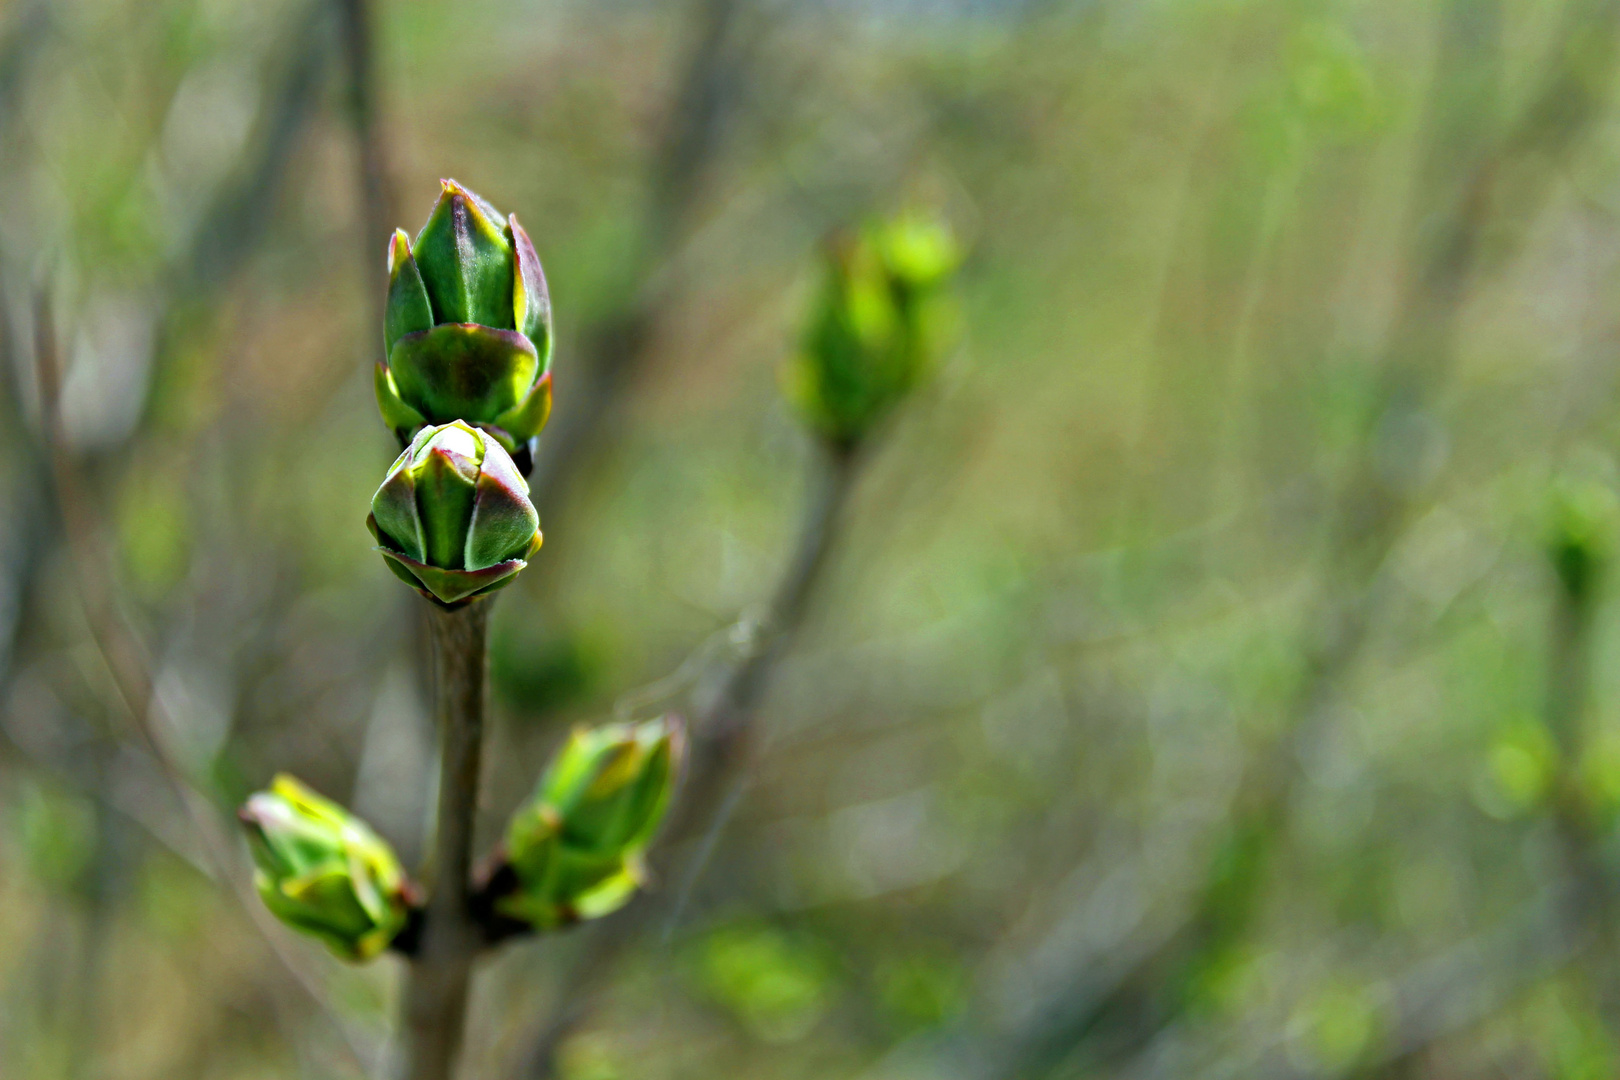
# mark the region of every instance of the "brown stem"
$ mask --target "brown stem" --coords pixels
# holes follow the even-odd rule
[[[436,708],[441,740],[441,766],[432,895],[423,918],[420,944],[410,975],[403,1023],[407,1041],[406,1080],[450,1080],[463,1040],[471,971],[481,939],[469,905],[473,837],[478,799],[482,742],[488,601],[476,601],[455,611],[432,610],[431,629],[436,661]]]

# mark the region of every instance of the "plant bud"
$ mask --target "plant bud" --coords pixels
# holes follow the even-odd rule
[[[253,794],[237,813],[245,827],[256,866],[255,883],[268,909],[288,926],[320,938],[337,956],[354,961],[369,959],[383,950],[407,922],[406,878],[391,848],[359,819],[340,806],[316,794],[288,775],[277,775],[269,790]]]
[[[453,607],[509,584],[541,544],[538,515],[528,498],[528,486],[501,445],[485,432],[459,420],[442,426],[423,428],[394,463],[374,496],[367,522],[391,571],[443,607]]]
[[[518,890],[501,901],[501,911],[544,928],[605,915],[624,905],[643,880],[641,856],[665,816],[684,754],[684,731],[677,718],[667,717],[638,724],[613,724],[593,729],[577,728],[551,762],[530,801],[511,818],[506,838],[506,856],[520,884]]]
[[[943,348],[955,314],[947,303],[946,288],[962,256],[951,232],[942,224],[910,215],[887,222],[869,226],[853,235],[837,235],[827,244],[822,288],[806,329],[801,350],[786,372],[787,394],[813,428],[838,446],[854,446],[905,397]]]
[[[1591,600],[1601,576],[1612,556],[1620,529],[1620,503],[1611,487],[1597,480],[1567,474],[1556,481],[1553,488],[1548,553],[1567,596],[1580,604]]]
[[[425,425],[463,420],[489,429],[509,452],[541,431],[549,415],[551,399],[550,361],[552,344],[550,300],[544,275],[531,241],[514,216],[506,217],[454,180],[443,180],[440,200],[413,243],[403,230],[395,230],[388,253],[389,288],[384,319],[386,360],[376,367],[375,391],[385,422],[405,439]]]

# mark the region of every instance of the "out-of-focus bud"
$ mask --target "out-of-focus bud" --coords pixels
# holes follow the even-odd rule
[[[827,243],[822,288],[811,314],[800,350],[786,371],[786,393],[812,427],[838,446],[854,446],[906,396],[946,346],[956,318],[947,287],[961,259],[960,247],[944,223],[910,213],[850,234],[837,234]]]
[[[386,361],[376,367],[375,390],[384,421],[406,439],[424,425],[463,420],[489,430],[511,452],[543,429],[551,407],[551,308],[545,277],[532,244],[514,215],[508,218],[454,180],[443,180],[439,202],[413,243],[403,230],[395,230],[388,254],[389,288],[384,320]]]
[[[664,818],[684,755],[684,728],[673,716],[640,723],[576,729],[549,765],[532,798],[510,821],[505,842],[506,859],[515,873],[517,888],[498,902],[499,911],[544,929],[605,915],[626,904],[643,879],[641,855]]]
[[[1591,478],[1564,476],[1553,485],[1548,553],[1566,594],[1578,603],[1586,602],[1592,597],[1601,576],[1612,556],[1620,529],[1620,504],[1613,489],[1607,484]]]
[[[269,910],[289,926],[319,938],[339,957],[356,961],[368,959],[382,951],[407,923],[407,879],[393,851],[365,823],[340,806],[316,794],[288,775],[277,775],[269,789],[252,795],[237,813],[245,826],[256,867],[256,887]]]
[[[479,428],[459,421],[421,430],[392,466],[373,499],[367,522],[391,571],[443,607],[453,607],[509,584],[541,544],[538,515],[528,497],[528,486],[501,445]]]

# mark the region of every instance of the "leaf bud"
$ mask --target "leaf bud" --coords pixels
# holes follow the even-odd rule
[[[394,463],[374,496],[367,523],[390,570],[427,597],[448,609],[509,584],[541,544],[538,515],[528,497],[527,484],[500,443],[487,433],[459,420],[439,426],[423,428]]]
[[[905,215],[849,233],[837,234],[826,244],[821,288],[807,324],[800,349],[785,373],[787,395],[808,423],[836,446],[853,447],[904,399],[943,350],[955,319],[947,288],[961,257],[959,246],[945,224],[917,215]]]
[[[488,429],[510,453],[541,431],[550,415],[552,330],[549,294],[538,255],[515,215],[505,216],[455,180],[443,180],[440,198],[414,242],[400,229],[390,240],[388,255],[389,285],[384,318],[385,360],[376,366],[375,391],[385,422],[406,440],[423,426],[462,420]]]
[[[408,922],[407,879],[392,849],[357,817],[339,805],[314,793],[289,775],[277,775],[268,790],[253,794],[239,810],[256,866],[255,883],[265,905],[281,922],[320,939],[339,957],[358,962],[380,953]]]
[[[633,724],[618,724],[576,729],[551,761],[530,801],[513,816],[507,831],[504,850],[520,886],[499,904],[504,913],[546,928],[609,914],[627,902],[643,879],[641,856],[664,818],[684,756],[684,729],[674,716]]]
[[[1566,595],[1578,604],[1591,600],[1601,577],[1612,557],[1620,527],[1620,504],[1611,486],[1597,479],[1567,474],[1556,479],[1552,491],[1548,553]]]

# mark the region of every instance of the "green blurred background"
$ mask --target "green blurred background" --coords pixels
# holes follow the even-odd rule
[[[798,342],[826,232],[910,206],[942,214],[971,249],[959,279],[962,339],[868,450],[797,637],[772,661],[747,763],[712,800],[724,812],[657,849],[653,893],[602,924],[508,949],[481,968],[465,1077],[595,1080],[696,1077],[1011,1080],[1094,1077],[1610,1077],[1620,1074],[1620,612],[1603,566],[1614,536],[1620,335],[1620,3],[1613,0],[686,0],[9,0],[0,10],[0,1078],[351,1077],[385,1074],[402,967],[392,958],[354,969],[257,918],[198,828],[283,769],[360,811],[414,864],[432,797],[419,601],[386,573],[362,522],[394,447],[372,404],[386,229],[417,229],[448,175],[523,218],[546,266],[557,318],[556,409],[533,478],[547,545],[496,607],[485,833],[492,839],[568,726],[667,707],[698,714],[788,565],[819,475],[813,441],[780,398],[780,370]],[[47,454],[37,345],[49,325],[61,344],[60,438]],[[151,701],[130,703],[124,670],[143,672]],[[160,752],[137,735],[131,708],[155,721]],[[165,759],[206,804],[177,799]]]

